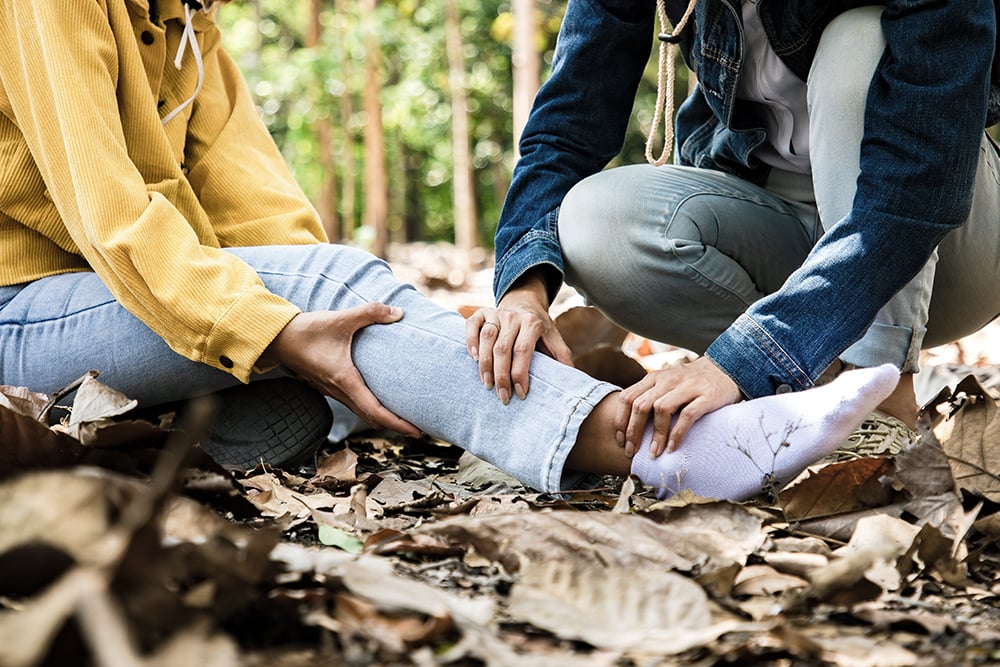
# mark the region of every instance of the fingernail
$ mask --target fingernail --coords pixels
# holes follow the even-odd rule
[[[673,439],[669,439],[667,443],[667,446],[666,450],[668,453],[672,453],[676,449],[676,445]]]
[[[526,399],[527,392],[525,392],[521,384],[515,383],[514,387],[516,395],[522,400]]]
[[[390,315],[393,317],[399,318],[403,316],[403,312],[402,308],[393,306],[390,309]]]
[[[625,441],[625,451],[628,456],[633,456],[636,450],[634,443],[630,441]]]
[[[624,446],[625,442],[625,437],[623,432],[619,430],[616,430],[615,435],[616,443],[620,446]]]
[[[483,378],[482,379],[484,384],[486,388],[492,390],[494,385],[492,373],[487,372],[483,374]]]
[[[476,347],[472,347],[470,351],[470,355],[474,360],[478,362],[478,348]]]
[[[498,390],[498,395],[501,401],[504,405],[508,405],[510,400],[510,395],[509,390],[502,388]]]

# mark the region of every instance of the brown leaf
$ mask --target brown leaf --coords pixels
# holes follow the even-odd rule
[[[934,433],[948,457],[955,480],[961,488],[1000,503],[1000,413],[995,399],[985,390],[974,376],[970,375],[960,382],[949,400],[950,414],[934,428]]]
[[[310,481],[314,483],[327,479],[332,479],[343,482],[353,483],[357,481],[357,470],[358,456],[348,446],[326,457],[320,462],[314,475]]]
[[[422,532],[445,537],[457,545],[470,545],[480,554],[502,564],[509,573],[516,573],[524,563],[563,559],[603,566],[615,565],[631,569],[653,566],[662,568],[703,573],[727,567],[734,562],[744,563],[747,557],[763,543],[764,537],[759,520],[741,507],[722,503],[709,506],[694,506],[673,511],[662,524],[642,516],[605,513],[588,513],[560,510],[548,512],[458,517],[421,528]]]
[[[31,391],[27,388],[7,385],[0,385],[0,406],[37,421],[49,403],[49,395]]]
[[[887,504],[893,495],[879,480],[893,471],[892,459],[877,457],[865,457],[827,465],[780,493],[778,503],[787,521],[800,521],[855,512]]]
[[[0,480],[14,474],[34,469],[62,467],[72,465],[80,460],[87,454],[86,449],[75,440],[64,434],[54,432],[34,419],[20,414],[8,408],[0,406],[0,454]]]
[[[569,309],[555,318],[555,323],[561,335],[575,358],[595,348],[603,346],[619,349],[629,332],[609,320],[596,308],[587,306],[581,306]]]
[[[622,649],[635,648],[662,654],[675,654],[713,641],[735,626],[730,622],[713,623],[711,606],[703,589],[691,580],[677,574],[646,568],[626,569],[614,566],[601,567],[567,560],[554,560],[528,564],[510,593],[509,612],[512,618],[549,631],[562,639],[579,640],[598,647]]]
[[[341,594],[336,596],[336,619],[345,627],[360,635],[374,639],[391,651],[401,654],[406,652],[407,647],[442,637],[451,627],[450,619],[447,614],[422,616],[414,615],[392,615],[380,612],[374,604],[352,595]]]
[[[91,444],[94,440],[97,432],[101,427],[112,423],[112,418],[117,417],[135,408],[139,402],[102,384],[92,375],[87,375],[76,391],[68,423],[54,426],[53,430],[62,431],[86,444]]]
[[[574,365],[580,370],[600,380],[624,387],[628,387],[642,380],[647,374],[643,366],[637,361],[619,349],[608,346],[598,346],[574,357]]]
[[[748,565],[736,576],[731,595],[738,596],[775,596],[788,590],[808,587],[809,582],[802,578],[788,574],[784,574],[767,565]]]

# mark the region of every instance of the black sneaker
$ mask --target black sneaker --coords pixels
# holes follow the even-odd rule
[[[291,468],[306,462],[325,441],[333,422],[333,416],[329,405],[322,394],[305,383],[291,378],[279,378],[272,380],[263,380],[221,391],[213,395],[217,401],[216,418],[200,445],[216,462],[226,467],[247,470],[262,462],[277,467]]]

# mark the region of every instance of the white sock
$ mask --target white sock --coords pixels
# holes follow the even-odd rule
[[[847,371],[828,384],[799,392],[764,397],[726,406],[699,419],[690,429],[676,451],[651,459],[649,450],[652,434],[652,419],[648,424],[640,447],[631,464],[631,472],[645,484],[656,487],[660,498],[668,497],[681,490],[689,490],[701,496],[738,501],[747,499],[765,491],[776,491],[811,464],[836,450],[860,424],[895,388],[899,379],[899,370],[889,363],[881,366]]]

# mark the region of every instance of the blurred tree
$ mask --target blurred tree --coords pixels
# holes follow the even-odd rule
[[[471,243],[491,240],[515,160],[513,60],[515,0],[393,0],[350,2],[345,0],[244,0],[224,6],[219,13],[224,41],[244,71],[263,118],[301,184],[320,211],[330,235],[373,247],[377,233],[366,221],[385,220],[381,238],[434,241],[455,239],[460,189],[466,188],[475,225]],[[642,84],[622,152],[615,163],[642,161],[644,133],[649,127],[654,97],[655,67],[652,61]],[[534,46],[528,52],[540,54],[541,80],[547,76],[565,0],[534,0]],[[446,31],[457,28],[465,81],[465,102],[454,96],[448,68],[459,59],[449,53]],[[466,169],[453,149],[461,143],[451,134],[464,109],[467,120],[466,144],[472,168]],[[448,3],[457,8],[455,22],[445,20]],[[679,71],[678,96],[683,96],[686,80]],[[382,158],[366,159],[366,141],[370,152],[381,152]],[[459,174],[471,174],[468,187],[459,184]],[[333,231],[339,217],[340,232]]]
[[[516,151],[535,96],[540,86],[541,59],[538,41],[538,20],[535,0],[513,0],[513,11],[514,25],[512,41],[513,105],[513,142]]]
[[[379,29],[375,13],[378,0],[362,0],[361,5],[365,30],[365,53],[364,62],[365,80],[363,98],[363,106],[365,114],[364,145],[365,201],[364,221],[370,235],[370,250],[379,257],[385,257],[388,243],[388,188],[384,131],[382,123],[380,53],[378,37]]]
[[[451,125],[453,171],[452,175],[455,219],[455,243],[459,251],[460,270],[467,275],[471,267],[470,259],[472,249],[479,246],[473,185],[472,158],[469,147],[469,118],[463,37],[461,31],[458,0],[445,0],[446,14],[446,41],[452,114]]]
[[[321,182],[315,197],[315,204],[330,241],[340,240],[341,227],[337,203],[337,171],[335,167],[335,155],[332,143],[332,118],[326,113],[319,113],[313,122],[313,128],[316,138],[318,163],[321,169]],[[309,20],[305,37],[305,44],[307,48],[316,50],[320,48],[323,29],[322,14],[324,0],[309,0],[310,4]]]

